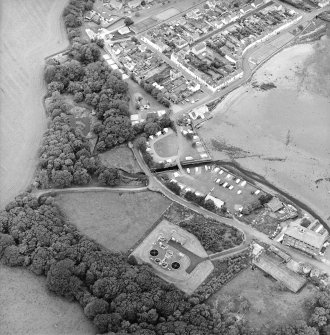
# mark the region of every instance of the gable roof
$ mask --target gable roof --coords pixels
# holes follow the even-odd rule
[[[301,241],[314,247],[318,249],[320,249],[327,238],[327,234],[322,235],[302,226],[289,226],[285,232],[285,235],[289,236]]]

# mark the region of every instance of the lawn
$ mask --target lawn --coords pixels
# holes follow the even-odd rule
[[[175,133],[173,133],[156,140],[153,147],[157,155],[164,158],[171,157],[177,155],[178,150],[177,137]]]
[[[281,291],[278,284],[272,279],[268,278],[258,269],[254,270],[249,269],[245,270],[222,288],[210,298],[209,302],[214,305],[216,302],[221,310],[226,309],[236,314],[240,314],[237,310],[237,300],[248,302],[249,308],[243,315],[249,321],[251,326],[260,329],[264,327],[269,329],[273,326],[287,323],[297,319],[305,319],[308,317],[306,308],[304,306],[305,301],[315,295],[316,290],[314,286],[309,284],[296,294],[288,291]]]
[[[159,217],[162,213],[171,203],[168,199],[157,193],[146,191],[132,193],[126,192],[122,193],[118,192],[97,192],[75,193],[62,194],[57,196],[56,201],[71,223],[76,225],[80,231],[105,247],[112,250],[126,251],[130,248],[140,239]]]
[[[95,335],[97,331],[91,322],[85,316],[82,309],[78,303],[70,302],[63,298],[49,293],[46,287],[46,279],[41,276],[37,276],[26,269],[20,268],[11,268],[0,264],[0,299],[1,303],[0,312],[0,331],[1,335],[21,334],[30,335],[40,335],[44,334],[51,335],[60,335],[64,334],[77,335]]]
[[[114,167],[122,169],[130,173],[135,173],[142,172],[131,150],[126,145],[122,145],[115,148],[100,154],[98,154],[103,164],[109,167]]]

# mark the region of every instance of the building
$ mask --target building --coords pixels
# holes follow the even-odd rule
[[[198,55],[206,51],[206,43],[204,42],[202,42],[192,47],[192,52],[196,55]]]
[[[251,6],[255,8],[256,8],[262,5],[264,2],[263,0],[255,0],[252,4],[251,2]]]
[[[252,11],[253,7],[250,6],[250,5],[247,5],[243,6],[240,10],[240,11],[243,15],[251,11]]]
[[[132,0],[127,3],[129,4],[127,4],[130,9],[133,9],[141,5],[141,0]]]
[[[196,120],[198,118],[204,119],[205,117],[205,115],[203,115],[209,111],[207,106],[205,105],[203,105],[194,109],[190,112],[189,113],[189,117],[190,115],[191,119]]]
[[[274,197],[273,197],[271,201],[266,204],[266,206],[272,210],[274,212],[275,212],[283,208],[283,204],[278,198]]]
[[[324,234],[320,234],[310,229],[297,225],[293,226],[289,226],[284,234],[283,240],[283,244],[289,246],[299,249],[311,255],[318,255],[320,251],[328,236],[328,232],[326,230]]]
[[[221,200],[208,194],[205,198],[205,200],[212,200],[214,203],[216,207],[221,208],[224,204],[225,203]]]
[[[123,27],[119,29],[118,28],[118,32],[120,35],[124,35],[130,33],[130,29],[126,26]]]
[[[113,9],[117,10],[121,10],[123,6],[123,3],[119,1],[115,0],[110,0],[109,3],[109,4]]]

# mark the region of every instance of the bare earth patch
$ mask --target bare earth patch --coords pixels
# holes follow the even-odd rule
[[[22,334],[27,335],[61,335],[65,334],[76,335],[95,335],[97,331],[89,320],[85,316],[80,306],[76,303],[69,302],[64,299],[49,293],[46,287],[46,282],[44,277],[39,277],[25,269],[21,268],[11,268],[0,264],[0,335]]]
[[[126,251],[136,243],[146,232],[160,216],[171,203],[168,199],[157,193],[146,191],[144,192],[126,193],[112,192],[97,192],[62,194],[57,196],[56,200],[58,204],[71,223],[75,224],[82,233],[88,236],[105,247],[112,250]]]
[[[263,327],[270,329],[272,326],[285,324],[298,319],[306,319],[307,315],[307,311],[304,305],[305,301],[315,295],[316,290],[314,286],[310,284],[306,286],[297,294],[291,292],[279,290],[279,287],[275,280],[266,277],[262,272],[257,269],[255,270],[247,269],[240,274],[227,284],[211,297],[210,302],[213,304],[217,303],[220,308],[225,308],[224,306],[238,297],[242,300],[248,300],[250,307],[244,317],[249,321],[251,326],[259,329]]]

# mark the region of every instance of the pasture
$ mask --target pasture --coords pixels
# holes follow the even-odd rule
[[[17,334],[34,335],[61,335],[65,334],[76,335],[95,335],[97,331],[91,322],[85,316],[82,309],[78,303],[69,302],[63,298],[50,293],[46,287],[46,279],[41,276],[37,276],[26,269],[20,268],[12,268],[0,264],[0,299],[1,303],[0,312],[0,334],[5,335]]]
[[[247,269],[221,288],[218,292],[213,295],[208,301],[213,305],[217,305],[220,310],[226,309],[235,314],[239,314],[233,303],[238,299],[242,301],[247,300],[250,306],[243,316],[250,322],[250,325],[258,329],[270,329],[274,326],[289,323],[297,319],[306,319],[308,316],[305,306],[305,301],[314,296],[316,292],[316,288],[310,284],[306,286],[297,294],[287,291],[283,291],[275,280],[265,276],[259,269],[253,270]]]
[[[103,153],[99,154],[100,159],[105,166],[118,168],[126,171],[130,173],[135,173],[142,172],[131,150],[124,144]]]
[[[148,191],[131,193],[129,192],[110,192],[93,192],[60,194],[56,198],[57,203],[69,221],[76,226],[84,234],[109,249],[120,251],[126,251],[134,245],[146,232],[160,216],[171,203],[168,199],[159,194]]]

